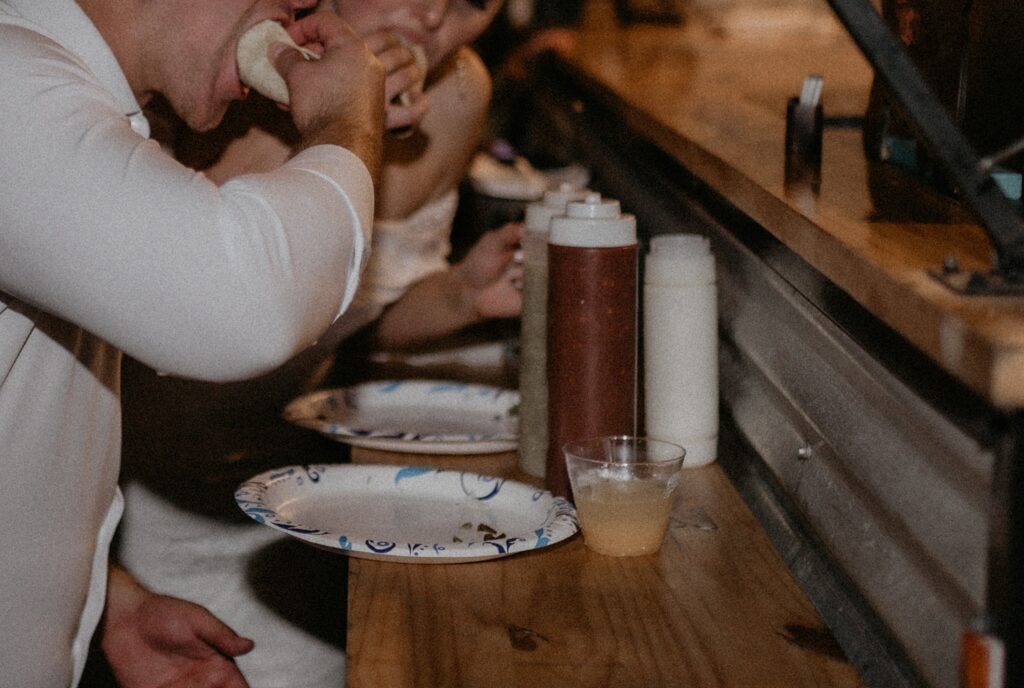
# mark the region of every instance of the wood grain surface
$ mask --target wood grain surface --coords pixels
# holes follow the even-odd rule
[[[629,558],[604,557],[587,550],[579,536],[550,548],[485,562],[439,565],[424,565],[351,559],[349,577],[348,684],[351,688],[422,686],[489,688],[508,686],[651,688],[661,686],[792,688],[859,685],[858,677],[719,467],[711,466],[686,470],[668,534],[659,554]],[[484,464],[499,474],[529,481],[515,470],[515,454],[472,457],[437,457],[387,454],[355,448],[354,463],[398,462],[482,472]]]

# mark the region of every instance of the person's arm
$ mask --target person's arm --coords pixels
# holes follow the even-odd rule
[[[374,346],[381,349],[396,350],[412,348],[454,333],[465,327],[492,319],[518,316],[522,308],[521,280],[522,268],[515,260],[522,236],[521,225],[512,223],[491,231],[482,236],[462,261],[448,269],[429,275],[415,284],[399,299],[385,310],[373,329]]]
[[[521,237],[521,227],[512,224],[485,234],[459,264],[445,268],[444,254],[424,254],[424,250],[448,250],[448,241],[423,241],[418,237],[404,238],[407,227],[396,232],[391,226],[401,227],[425,206],[454,189],[463,176],[480,142],[491,93],[491,82],[485,66],[473,50],[463,48],[441,68],[428,85],[430,105],[415,135],[404,139],[385,137],[386,160],[378,200],[375,251],[357,301],[375,301],[384,311],[367,331],[373,347],[393,350],[413,348],[490,319],[517,316],[521,310],[521,267],[514,259]],[[399,275],[414,276],[417,270],[408,268],[411,260],[421,267],[421,277],[411,279],[407,291],[393,302],[381,299],[399,290]],[[447,235],[450,225],[435,228]]]
[[[241,637],[202,607],[179,599],[156,594],[145,589],[123,569],[112,565],[109,572],[107,600],[101,631],[101,647],[119,684],[124,688],[244,688],[248,685],[232,658],[249,652],[253,646],[252,641]]]
[[[133,131],[116,98],[68,52],[28,29],[7,27],[0,38],[0,80],[7,89],[0,105],[0,147],[6,160],[0,168],[0,291],[84,328],[157,370],[185,377],[222,381],[250,377],[277,367],[320,337],[354,293],[373,214],[373,184],[366,165],[355,153],[335,145],[312,145],[274,172],[237,178],[219,187],[175,161]]]
[[[376,218],[387,220],[403,219],[430,201],[439,198],[457,186],[464,176],[482,138],[492,91],[490,75],[479,56],[469,48],[462,48],[433,74],[426,87],[430,105],[413,135],[407,138],[384,137],[386,165],[382,171],[377,203]]]

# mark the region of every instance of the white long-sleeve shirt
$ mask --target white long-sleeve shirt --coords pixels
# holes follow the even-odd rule
[[[32,688],[76,685],[103,603],[107,550],[122,507],[116,488],[120,443],[119,374],[121,350],[164,372],[210,380],[238,379],[268,371],[314,340],[349,302],[355,290],[372,217],[373,190],[370,175],[356,156],[336,146],[320,146],[307,150],[273,173],[238,178],[219,188],[166,156],[148,137],[148,127],[122,71],[102,37],[73,0],[0,0],[0,469],[0,670],[5,685]]]

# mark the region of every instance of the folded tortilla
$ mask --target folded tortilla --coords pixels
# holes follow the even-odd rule
[[[280,23],[270,20],[266,20],[251,27],[239,40],[236,53],[238,62],[240,79],[245,84],[270,99],[285,104],[289,104],[289,94],[286,82],[275,68],[268,55],[270,44],[280,42],[296,48],[307,60],[319,59],[319,55],[313,51],[297,45]]]

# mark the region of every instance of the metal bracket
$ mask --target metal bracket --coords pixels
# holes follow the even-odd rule
[[[901,44],[868,0],[828,0],[830,6],[878,74],[883,77],[911,120],[921,141],[956,186],[958,194],[975,215],[989,238],[993,249],[992,270],[989,274],[972,273],[965,279],[947,269],[931,275],[963,294],[1021,295],[1024,291],[1015,286],[1024,274],[1024,220],[999,188],[990,173],[990,167],[981,163],[948,112],[933,94]]]

